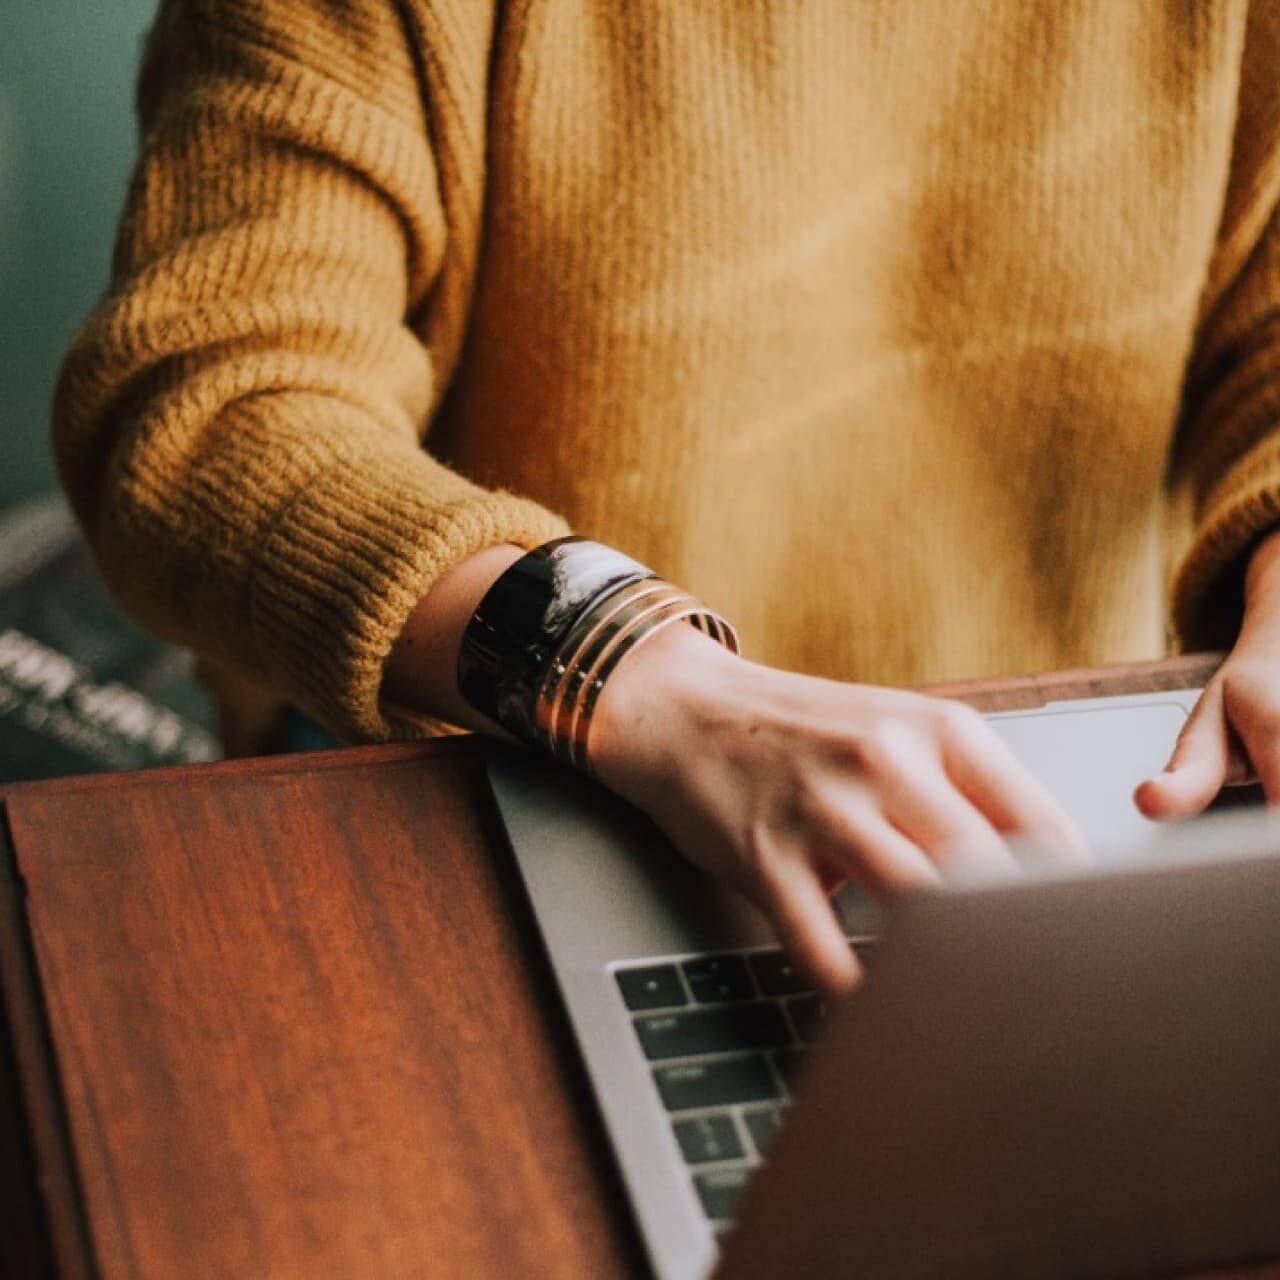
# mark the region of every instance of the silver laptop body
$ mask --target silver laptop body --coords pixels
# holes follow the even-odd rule
[[[778,1044],[779,1026],[798,1044],[802,995],[780,967],[773,935],[755,908],[703,875],[672,850],[645,818],[598,787],[524,752],[503,754],[489,769],[492,787],[656,1274],[662,1280],[691,1280],[708,1272],[743,1173],[757,1166],[773,1123],[789,1102],[788,1063],[795,1045]],[[1069,702],[989,716],[992,725],[1081,825],[1102,857],[1132,857],[1159,843],[1159,833],[1131,804],[1134,786],[1163,767],[1198,689]],[[747,1053],[728,1053],[714,1041],[724,1030],[713,1013],[718,956],[751,990],[737,994],[754,1006],[744,1030],[758,1041]],[[880,924],[876,906],[856,891],[844,891],[838,902],[850,938],[873,938]],[[680,1023],[698,1023],[692,1052],[669,1057],[662,1045],[681,1034]],[[710,991],[711,1006],[703,1007],[699,994]]]

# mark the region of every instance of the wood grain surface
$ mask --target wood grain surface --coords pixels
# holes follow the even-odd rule
[[[620,1277],[642,1273],[640,1248],[483,782],[484,743],[462,739],[18,786],[4,794],[17,891],[0,899],[0,968],[40,1194],[62,1272],[73,1275],[78,1248],[88,1269],[109,1277]],[[1213,657],[938,689],[993,710],[1056,699],[1195,685],[1214,669]]]
[[[198,771],[111,786],[24,789],[7,800],[8,819],[27,889],[27,910],[98,1271],[107,1276],[621,1276],[635,1268],[639,1248],[609,1172],[539,958],[519,926],[504,861],[493,856],[474,750],[461,745],[446,754],[410,752],[382,762],[359,751],[282,771]]]
[[[1042,705],[1055,701],[1098,697],[1126,693],[1152,692],[1201,687],[1221,663],[1224,655],[1219,653],[1201,653],[1150,662],[1061,671],[1030,676],[960,682],[927,686],[924,691],[935,695],[961,699],[984,711],[1014,710]]]

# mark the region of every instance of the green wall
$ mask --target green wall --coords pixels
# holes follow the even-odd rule
[[[0,0],[0,508],[56,484],[47,441],[48,407],[56,371],[68,338],[105,285],[114,228],[134,155],[133,84],[143,35],[156,8],[156,0]]]

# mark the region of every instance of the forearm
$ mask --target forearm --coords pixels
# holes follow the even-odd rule
[[[594,717],[593,752],[601,777],[620,791],[622,775],[634,768],[637,744],[645,744],[647,757],[660,753],[657,744],[682,730],[678,711],[695,702],[706,703],[709,697],[695,698],[695,692],[712,695],[712,679],[737,660],[724,648],[692,627],[682,626],[660,629],[623,662],[604,690]],[[513,544],[489,547],[466,558],[442,576],[412,610],[384,668],[382,691],[385,702],[474,730],[506,738],[511,736],[464,700],[457,685],[458,656],[464,632],[484,596],[503,573],[525,553]]]
[[[457,688],[457,660],[463,634],[484,595],[502,573],[524,554],[518,547],[505,543],[476,552],[446,572],[414,608],[396,642],[386,664],[382,686],[384,701],[477,731],[508,737],[505,731],[467,704]]]
[[[143,76],[141,157],[119,233],[111,291],[78,336],[63,369],[53,416],[59,471],[106,579],[129,609],[160,634],[300,708],[345,741],[381,740],[413,730],[383,714],[378,699],[387,655],[408,611],[448,569],[482,548],[508,542],[532,547],[566,531],[560,518],[526,500],[484,490],[431,459],[420,444],[441,379],[431,352],[452,342],[427,299],[456,290],[442,232],[454,186],[438,175],[431,144],[450,145],[449,128],[429,115],[397,6],[369,0],[333,6],[228,0],[215,5],[174,2],[163,5]],[[470,206],[476,180],[461,169],[456,179]]]
[[[1001,835],[1031,836],[1042,846],[1081,858],[1080,838],[1066,817],[975,712],[910,693],[842,684],[760,667],[683,621],[689,596],[662,597],[666,584],[633,575],[642,567],[588,541],[572,539],[543,548],[520,580],[491,591],[522,554],[513,545],[493,545],[460,561],[416,603],[383,671],[383,700],[497,735],[503,731],[470,706],[458,688],[459,652],[472,619],[481,612],[488,665],[511,664],[491,686],[528,699],[550,676],[558,679],[547,725],[526,706],[505,720],[521,736],[575,762],[644,811],[686,856],[747,894],[769,914],[798,963],[827,990],[844,991],[856,978],[856,965],[828,895],[848,878],[882,894],[908,891],[950,874],[1009,873],[1016,865]],[[593,689],[586,730],[577,736],[582,688]],[[491,672],[477,684],[464,676],[468,694],[483,703]],[[615,668],[605,656],[631,638]],[[527,611],[521,592],[547,598]],[[720,621],[709,613],[700,615],[721,638]],[[642,621],[666,615],[642,631]],[[564,697],[574,710],[566,723]]]

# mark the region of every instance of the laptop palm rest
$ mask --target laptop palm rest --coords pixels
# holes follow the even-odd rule
[[[756,908],[721,888],[669,847],[646,817],[593,784],[570,775],[561,765],[515,751],[501,756],[490,766],[490,778],[505,826],[555,967],[592,968],[623,959],[767,943],[774,937]],[[1196,692],[1180,691],[1168,694],[1103,699],[989,716],[992,726],[1067,809],[1097,845],[1130,844],[1156,829],[1139,815],[1131,800],[1133,786],[1163,766]],[[849,933],[873,932],[879,925],[878,907],[855,888],[840,894],[838,905]]]

